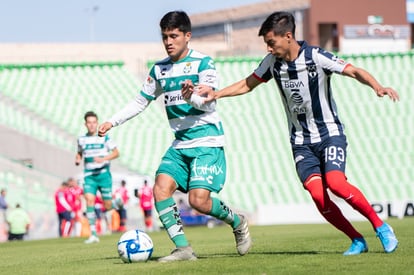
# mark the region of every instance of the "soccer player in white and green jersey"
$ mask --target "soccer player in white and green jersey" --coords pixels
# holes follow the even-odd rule
[[[213,61],[210,57],[188,48],[188,43],[191,37],[191,21],[184,11],[172,11],[163,16],[160,22],[162,38],[168,57],[156,63],[151,69],[142,89],[135,99],[110,119],[99,127],[99,135],[105,135],[112,127],[117,126],[137,115],[145,109],[151,101],[160,96],[164,98],[166,113],[175,138],[171,146],[166,152],[156,173],[154,188],[155,207],[165,228],[176,247],[170,255],[158,259],[162,262],[197,259],[184,233],[179,211],[176,203],[172,196],[176,189],[188,194],[190,205],[199,212],[213,216],[225,222],[231,226],[235,235],[237,251],[241,255],[246,254],[251,247],[251,240],[247,224],[247,220],[244,216],[235,213],[223,202],[218,198],[210,196],[211,192],[217,193],[221,191],[225,183],[226,171],[226,163],[224,151],[224,134],[221,121],[215,109],[215,101],[204,105],[202,98],[195,96],[184,101],[181,93],[191,85],[204,85],[217,90],[218,83],[217,76]]]
[[[95,206],[95,202],[97,191],[99,190],[102,196],[106,213],[107,219],[110,220],[112,205],[112,179],[110,171],[110,161],[118,157],[119,156],[119,152],[115,143],[108,135],[101,136],[97,136],[98,118],[94,112],[90,111],[84,115],[85,125],[87,129],[86,135],[79,137],[77,142],[78,144],[78,150],[76,157],[75,164],[79,165],[83,157],[84,160],[84,187],[83,185],[86,203],[86,213],[91,231],[91,236],[84,242],[88,244],[99,242],[95,225],[96,221]]]

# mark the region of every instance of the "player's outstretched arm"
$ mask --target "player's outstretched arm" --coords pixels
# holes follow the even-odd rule
[[[354,67],[353,65],[348,65],[341,74],[357,79],[359,82],[369,86],[373,89],[378,97],[382,97],[386,95],[387,95],[391,98],[390,99],[394,101],[398,101],[399,100],[399,96],[397,92],[392,88],[388,87],[383,87],[370,73],[365,70],[361,68]]]
[[[206,102],[208,102],[224,97],[238,96],[247,93],[251,91],[260,84],[262,83],[252,74],[246,78],[232,84],[218,91],[213,91],[199,92],[200,95],[205,96],[206,96],[205,101]]]

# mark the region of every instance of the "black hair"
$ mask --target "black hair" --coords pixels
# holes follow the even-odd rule
[[[267,18],[262,24],[258,35],[260,36],[264,36],[271,31],[276,35],[283,35],[287,32],[291,32],[293,37],[295,37],[295,28],[296,28],[294,16],[290,13],[288,12],[275,12],[268,16]]]
[[[160,21],[160,25],[161,31],[177,29],[182,32],[185,33],[191,32],[191,23],[190,19],[187,14],[183,11],[171,11],[164,15]]]
[[[92,111],[87,111],[89,112],[86,112],[84,116],[84,120],[86,121],[88,117],[96,117],[94,118],[98,119],[98,117],[96,113]]]

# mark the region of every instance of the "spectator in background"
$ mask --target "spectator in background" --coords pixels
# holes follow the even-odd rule
[[[108,211],[105,206],[105,203],[100,192],[98,192],[95,197],[95,205],[96,225],[96,234],[99,235],[106,234],[110,234],[112,229],[111,230],[112,226],[111,224],[112,222],[112,218],[109,219],[107,213]],[[108,212],[112,214],[112,209]]]
[[[126,182],[127,181],[123,180],[121,181],[121,185],[120,187],[116,189],[114,194],[115,198],[116,209],[119,215],[120,220],[120,224],[118,230],[120,232],[124,232],[126,231],[126,227],[127,213],[126,209],[129,198],[128,191],[126,187]]]
[[[72,208],[71,206],[73,202],[73,195],[69,190],[69,186],[67,182],[62,182],[60,187],[55,193],[55,204],[59,222],[59,237],[69,237],[71,232],[72,224],[71,222],[72,218]]]
[[[70,178],[66,181],[68,182],[69,190],[73,197],[73,202],[71,206],[72,208],[72,217],[73,215],[72,223],[72,227],[74,230],[74,234],[79,237],[81,234],[81,219],[83,214],[82,211],[82,200],[81,200],[83,193],[83,189],[78,185],[77,181],[73,178]]]
[[[152,216],[153,203],[154,203],[153,193],[152,189],[148,184],[147,180],[145,180],[143,185],[140,189],[138,193],[140,202],[140,206],[143,211],[144,216],[144,220],[147,232],[148,231],[152,231],[153,227]]]
[[[1,189],[0,194],[0,210],[2,214],[1,221],[2,223],[5,219],[5,213],[8,207],[8,205],[6,201],[6,193],[7,193],[6,189]]]
[[[27,234],[30,226],[30,220],[29,216],[26,212],[26,211],[21,208],[20,204],[16,204],[16,208],[10,211],[7,215],[7,219],[6,219],[9,226],[8,239],[9,241],[18,240],[23,240],[24,235]]]
[[[7,193],[6,189],[1,189],[0,194],[0,242],[5,241],[6,241],[7,235],[6,217],[6,213],[8,206],[7,202],[6,201],[6,193]]]

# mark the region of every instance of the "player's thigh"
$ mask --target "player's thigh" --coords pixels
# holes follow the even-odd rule
[[[223,147],[199,147],[191,149],[193,158],[191,164],[189,184],[189,189],[194,189],[199,188],[208,190],[212,192],[219,193],[224,186],[226,178],[226,160],[224,151]]]
[[[185,193],[188,192],[188,184],[190,171],[189,162],[190,161],[184,154],[184,149],[177,149],[170,147],[167,151],[163,157],[161,162],[156,172],[156,177],[162,174],[168,175],[174,179],[177,189]]]
[[[312,175],[321,175],[321,165],[319,157],[314,153],[310,146],[304,145],[293,145],[292,148],[296,169],[296,171],[302,183],[303,183]]]
[[[96,195],[98,188],[98,183],[97,179],[95,175],[89,175],[91,176],[86,176],[84,179],[84,193],[87,197],[87,194],[92,194],[90,195],[96,196]]]
[[[105,208],[107,208],[108,201],[111,201],[112,199],[112,177],[110,172],[104,172],[97,176],[98,188],[104,201],[106,205],[105,204]]]
[[[346,157],[347,153],[346,150],[347,146],[347,142],[345,136],[336,136],[328,139],[323,145],[322,157],[321,158],[324,163],[324,173],[331,171],[340,171],[345,173],[346,161]]]

